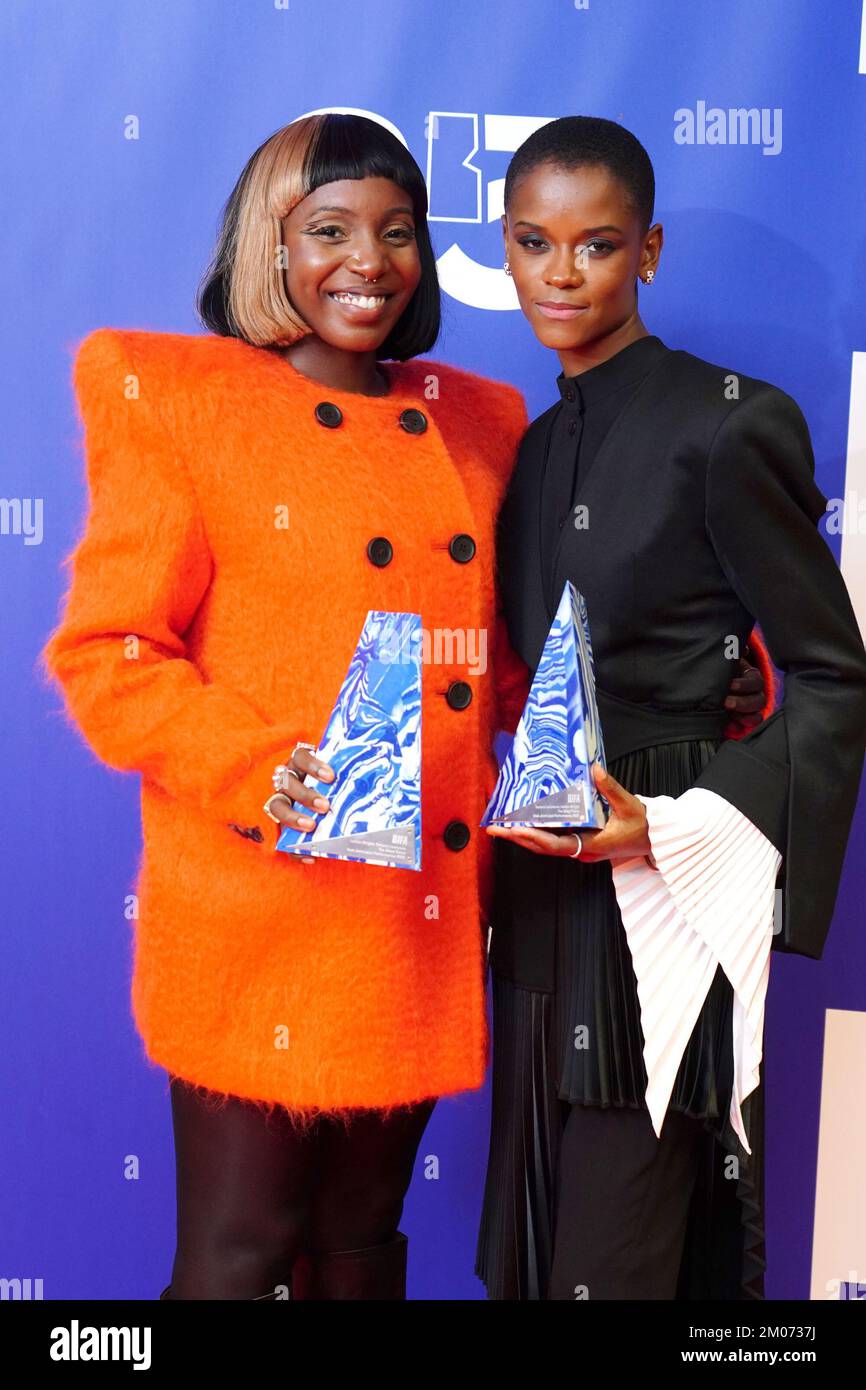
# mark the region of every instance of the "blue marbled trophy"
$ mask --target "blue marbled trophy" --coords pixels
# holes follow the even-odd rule
[[[604,828],[607,816],[606,805],[591,776],[591,764],[596,761],[605,766],[603,739],[596,703],[593,659],[585,599],[567,580],[544,647],[518,727],[500,769],[497,784],[480,824],[522,825],[539,827]]]
[[[370,611],[316,754],[336,772],[334,782],[306,782],[331,800],[331,810],[319,815],[315,829],[309,831],[283,826],[276,849],[289,853],[421,870],[421,620],[419,614]],[[316,816],[296,800],[294,809]]]

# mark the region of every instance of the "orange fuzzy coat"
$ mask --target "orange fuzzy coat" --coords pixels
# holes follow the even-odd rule
[[[73,378],[84,422],[90,506],[84,535],[67,562],[72,572],[61,620],[41,653],[45,671],[61,684],[67,711],[105,764],[140,773],[144,852],[138,871],[132,1008],[147,1056],[170,1071],[209,1088],[306,1113],[398,1104],[481,1085],[487,1053],[483,984],[491,841],[477,826],[497,774],[490,746],[496,726],[514,727],[526,689],[526,669],[498,634],[492,575],[495,515],[527,417],[517,390],[437,362],[388,363],[391,394],[376,398],[335,390],[306,378],[280,356],[232,338],[99,328],[79,344]],[[423,672],[422,872],[319,859],[312,867],[274,850],[279,829],[262,812],[274,766],[300,741],[320,738],[365,619],[369,608],[419,612],[433,649]],[[475,696],[466,709],[452,709],[444,696],[452,680],[467,680]],[[471,840],[464,850],[448,849],[442,833],[453,819],[468,825]],[[478,551],[467,564],[452,558],[448,542],[459,532],[472,536]],[[374,537],[389,538],[392,562],[376,568],[366,551]],[[409,434],[397,418],[409,406],[425,413],[426,432]],[[313,412],[325,400],[341,407],[340,427],[323,427]],[[483,675],[480,645],[461,652],[459,634],[488,645]],[[263,840],[240,836],[230,825],[261,828]],[[497,642],[499,701],[494,706],[493,647]]]

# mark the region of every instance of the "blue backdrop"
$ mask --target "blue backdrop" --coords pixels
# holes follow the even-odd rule
[[[69,369],[76,342],[97,325],[199,332],[192,296],[215,239],[219,211],[249,153],[270,133],[302,113],[323,108],[358,109],[394,124],[427,174],[445,297],[445,329],[433,355],[520,386],[534,416],[556,399],[557,361],[533,340],[502,273],[501,190],[510,151],[540,122],[568,113],[616,118],[640,137],[654,161],[665,246],[655,284],[640,291],[643,321],[667,343],[781,385],[800,402],[813,432],[819,485],[828,497],[844,496],[853,361],[866,347],[864,241],[866,82],[861,55],[862,0],[718,0],[707,6],[683,0],[449,4],[438,0],[151,0],[69,0],[51,7],[6,0],[2,10],[4,219],[3,456],[0,551],[3,578],[0,749],[2,753],[4,958],[0,1045],[5,1120],[0,1189],[0,1277],[42,1278],[45,1298],[156,1298],[171,1274],[174,1178],[166,1075],[144,1061],[128,1008],[132,926],[123,913],[138,864],[138,780],[105,769],[61,719],[59,699],[36,682],[34,657],[55,620],[63,584],[59,566],[84,524],[85,488]],[[866,1011],[866,940],[861,927],[865,874],[862,801],[824,961],[775,955],[767,1005],[769,1296],[808,1297],[825,1008]],[[425,1136],[403,1226],[411,1238],[411,1298],[482,1298],[472,1267],[487,1140],[487,1092],[442,1101]],[[424,1156],[438,1156],[439,1178],[425,1178]],[[139,1177],[127,1176],[128,1155],[138,1156]]]

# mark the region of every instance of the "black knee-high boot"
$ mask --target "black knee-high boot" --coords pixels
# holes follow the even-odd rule
[[[296,1260],[292,1275],[292,1300],[406,1300],[407,1237],[399,1231],[393,1239],[383,1244],[356,1250],[302,1254]]]
[[[276,1292],[272,1292],[255,1297],[252,1301],[272,1300],[277,1301],[277,1296]],[[161,1293],[158,1300],[172,1300],[171,1285],[169,1285]]]

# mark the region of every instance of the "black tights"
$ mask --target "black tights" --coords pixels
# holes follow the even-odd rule
[[[269,1114],[254,1103],[235,1097],[216,1097],[175,1077],[170,1077],[177,1175],[177,1247],[172,1277],[173,1299],[252,1299],[288,1281],[298,1253],[361,1249],[391,1241],[396,1235],[419,1144],[436,1101],[383,1113],[376,1110],[355,1111],[347,1125],[335,1117],[321,1116],[305,1131],[295,1127],[287,1111],[279,1107]]]

